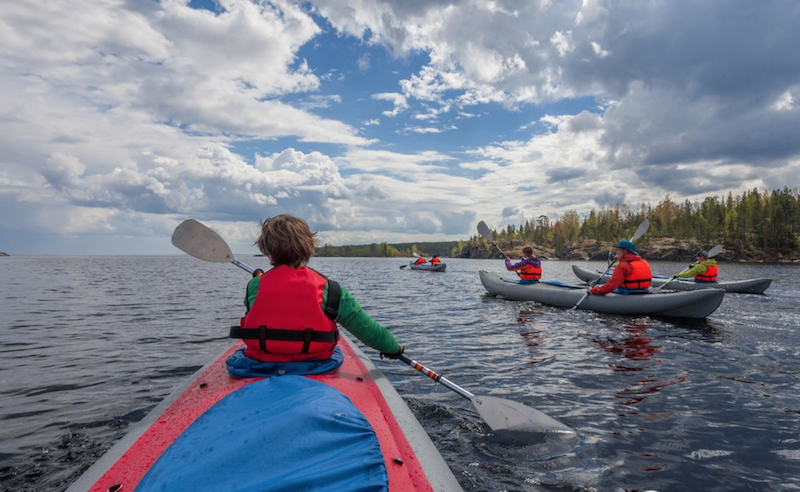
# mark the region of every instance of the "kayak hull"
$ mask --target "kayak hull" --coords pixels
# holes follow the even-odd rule
[[[757,278],[735,281],[701,282],[696,282],[692,279],[675,279],[662,289],[682,291],[705,289],[721,289],[731,293],[739,293],[762,294],[770,287],[772,279],[768,278]],[[572,268],[575,275],[582,280],[588,283],[592,283],[600,277],[600,272],[598,272],[573,265]],[[668,282],[670,278],[661,278],[653,277],[651,287],[657,288]],[[604,283],[612,276],[609,272],[597,283]]]
[[[214,408],[224,404],[236,405],[237,400],[246,401],[240,394],[258,392],[262,383],[270,383],[269,378],[236,379],[230,376],[225,366],[226,359],[244,345],[238,342],[197,373],[187,383],[178,388],[80,477],[67,491],[150,490],[146,487],[148,474],[170,456],[169,451],[181,437],[210,414]],[[296,378],[334,390],[344,400],[349,400],[368,422],[377,439],[388,478],[388,491],[420,490],[446,491],[462,489],[419,422],[391,384],[362,351],[343,334],[338,344],[345,359],[338,371],[322,375],[273,377],[276,382]],[[228,477],[214,476],[215,484],[206,484],[210,490],[232,489],[231,484],[244,472],[231,469]],[[225,447],[212,442],[208,449],[213,450],[198,456],[209,464],[231,459],[223,455]],[[265,455],[262,461],[267,468],[272,461],[268,453],[275,453],[275,457],[287,454],[287,449],[261,446],[251,451]],[[290,434],[290,442],[307,443],[304,429],[290,426],[278,432]],[[251,435],[247,430],[252,423],[236,428],[236,436],[247,442]],[[258,490],[282,490],[284,484],[275,483]],[[333,490],[330,485],[316,481],[315,490]],[[309,402],[307,406],[313,412],[322,406]],[[249,473],[259,473],[256,468]]]
[[[718,289],[706,289],[697,291],[677,292],[663,292],[638,295],[624,295],[612,293],[603,296],[589,295],[579,304],[578,309],[614,314],[633,315],[645,315],[690,318],[704,318],[712,314],[720,305],[724,297],[725,291]],[[543,282],[529,283],[522,283],[518,280],[507,280],[496,274],[480,270],[481,282],[490,294],[514,301],[531,301],[558,307],[571,308],[587,293],[585,287]]]
[[[412,262],[410,262],[409,267],[410,269],[415,270],[429,271],[438,272],[445,272],[446,268],[446,263],[441,263],[436,265],[424,264],[416,265]]]

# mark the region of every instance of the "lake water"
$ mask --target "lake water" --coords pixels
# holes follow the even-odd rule
[[[466,491],[686,491],[800,491],[800,266],[721,264],[722,279],[772,277],[774,282],[765,295],[727,294],[720,308],[704,321],[609,315],[489,298],[477,277],[480,269],[506,274],[501,260],[446,259],[447,273],[411,271],[403,259],[312,259],[312,267],[341,282],[372,316],[390,329],[413,357],[469,391],[514,400],[540,410],[576,429],[579,438],[566,448],[509,442],[493,437],[470,403],[397,361],[379,360],[375,351],[362,347],[387,375],[421,421]],[[189,257],[61,257],[0,257],[0,488],[4,491],[63,490],[178,384],[228,346],[227,330],[243,313],[242,301],[248,274],[232,265],[203,262]],[[568,262],[544,262],[545,278],[577,282]],[[687,265],[653,262],[654,273],[672,274]],[[266,268],[265,258],[240,256],[250,266]],[[603,268],[603,263],[581,262],[582,267]]]

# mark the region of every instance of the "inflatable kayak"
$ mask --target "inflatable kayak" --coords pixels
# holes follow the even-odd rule
[[[725,291],[720,289],[705,289],[685,292],[663,292],[634,295],[624,295],[612,293],[603,296],[589,295],[579,304],[579,309],[616,314],[665,316],[669,317],[702,318],[709,316],[718,308],[723,299]],[[575,285],[554,281],[529,282],[525,281],[505,279],[499,275],[480,270],[480,278],[483,285],[490,294],[515,301],[532,301],[559,307],[571,308],[586,294],[586,286]]]
[[[343,333],[338,345],[344,360],[336,372],[311,376],[288,375],[263,378],[236,379],[230,376],[226,368],[226,359],[244,345],[238,342],[201,370],[183,387],[178,389],[69,487],[68,492],[100,491],[227,490],[291,491],[298,490],[384,490],[401,492],[419,490],[448,491],[461,489],[456,479],[411,411],[386,378]]]
[[[682,291],[704,289],[721,289],[727,292],[740,293],[762,294],[771,284],[772,279],[766,278],[762,278],[734,281],[697,282],[693,279],[677,279],[670,281],[670,277],[658,275],[654,275],[652,279],[652,283],[651,287],[656,288],[668,283],[663,289],[675,290]],[[572,268],[576,276],[587,283],[593,282],[599,278],[602,272],[586,269],[573,265]],[[604,283],[612,276],[610,271],[597,283]]]
[[[441,263],[434,265],[428,263],[416,265],[412,262],[410,262],[408,267],[414,270],[422,270],[438,272],[444,272],[446,268],[446,263]]]

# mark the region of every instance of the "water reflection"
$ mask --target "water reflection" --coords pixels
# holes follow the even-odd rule
[[[518,324],[522,325],[523,330],[518,333],[524,339],[524,345],[528,348],[532,356],[526,363],[529,364],[538,364],[555,358],[554,355],[545,356],[541,354],[540,347],[544,343],[546,336],[544,331],[533,329],[533,327],[536,323],[536,318],[544,314],[539,311],[532,311],[521,309],[516,320]]]

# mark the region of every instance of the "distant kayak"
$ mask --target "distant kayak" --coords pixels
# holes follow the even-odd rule
[[[654,275],[651,287],[657,288],[669,282],[663,289],[682,291],[704,289],[722,289],[727,292],[736,293],[740,293],[763,294],[771,284],[772,279],[768,278],[761,278],[733,281],[701,282],[695,282],[694,279],[677,279],[670,281],[670,277]],[[572,269],[576,276],[587,283],[593,282],[599,278],[602,272],[587,269],[573,265]],[[612,276],[610,271],[597,283],[604,283]]]
[[[636,315],[647,315],[692,318],[704,318],[712,314],[720,305],[724,297],[725,291],[720,289],[705,289],[696,291],[678,292],[666,292],[624,295],[612,293],[601,296],[597,295],[589,295],[579,304],[579,309],[615,314]],[[571,308],[586,294],[586,286],[574,285],[556,281],[527,282],[516,279],[504,279],[499,275],[481,270],[479,274],[484,288],[492,295],[515,301],[533,301],[548,305],[566,308]]]
[[[433,265],[429,263],[420,264],[416,265],[414,262],[410,262],[408,267],[414,270],[421,270],[437,272],[444,272],[446,268],[446,263],[440,263]]]
[[[401,492],[413,490],[445,491],[462,490],[456,479],[413,414],[385,377],[361,350],[343,334],[339,344],[344,360],[338,371],[314,376],[291,375],[240,379],[229,376],[225,360],[244,344],[238,342],[197,373],[186,386],[179,388],[69,487],[68,492],[88,491],[235,490],[384,490]]]

